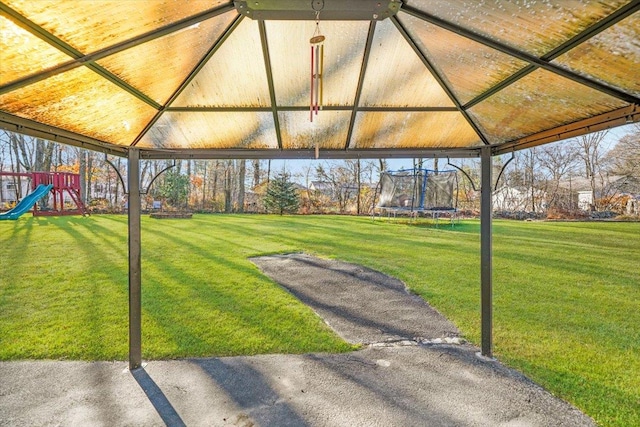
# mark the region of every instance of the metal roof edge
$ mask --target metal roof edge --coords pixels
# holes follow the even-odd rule
[[[629,106],[571,123],[530,135],[495,147],[492,151],[494,155],[498,155],[529,148],[548,143],[555,142],[575,137],[594,132],[612,128],[635,122],[640,122],[640,104],[630,104]]]

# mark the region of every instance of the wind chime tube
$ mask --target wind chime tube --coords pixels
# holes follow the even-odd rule
[[[312,44],[311,49],[311,66],[310,97],[310,121],[313,122],[313,114],[314,106],[313,108],[314,90],[314,47]]]
[[[319,83],[319,103],[320,109],[322,109],[323,103],[323,88],[324,66],[324,46],[322,43],[320,46],[320,62]]]
[[[310,121],[313,122],[313,114],[318,115],[319,110],[322,103],[322,95],[323,85],[322,81],[323,65],[323,56],[324,52],[323,47],[323,43],[325,39],[324,35],[319,34],[318,22],[316,22],[316,31],[310,40],[311,48],[311,76],[310,99]]]
[[[315,99],[314,106],[316,115],[318,114],[319,106],[319,86],[320,76],[319,72],[320,72],[319,66],[320,58],[320,46],[316,45],[315,49],[316,53],[315,70]]]

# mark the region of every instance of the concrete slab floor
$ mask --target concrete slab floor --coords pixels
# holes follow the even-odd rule
[[[487,362],[476,357],[477,348],[467,345],[442,345],[371,347],[355,352],[339,354],[273,355],[149,362],[144,369],[129,373],[126,362],[92,362],[42,361],[0,362],[0,426],[276,426],[594,426],[594,422],[575,408],[556,398],[518,373],[494,361]]]

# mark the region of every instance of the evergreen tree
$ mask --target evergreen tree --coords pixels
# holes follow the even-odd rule
[[[289,181],[289,176],[285,173],[280,172],[274,179],[272,179],[269,183],[264,201],[264,205],[268,212],[275,212],[281,215],[286,212],[289,213],[296,212],[299,207],[299,199],[294,184]]]
[[[189,190],[189,178],[187,175],[183,175],[178,171],[170,170],[164,173],[164,179],[158,186],[156,192],[159,196],[165,198],[170,205],[174,207],[183,206],[187,206],[187,198]]]

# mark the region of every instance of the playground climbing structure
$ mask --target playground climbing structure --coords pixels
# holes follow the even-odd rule
[[[0,172],[0,177],[6,176],[13,177],[25,177],[31,181],[31,185],[32,193],[42,186],[49,188],[50,198],[47,202],[48,208],[39,208],[37,203],[33,203],[33,216],[83,215],[87,215],[88,211],[81,199],[80,192],[80,174],[61,172],[29,172],[25,173],[7,172]],[[43,194],[38,198],[43,198],[47,194]]]

